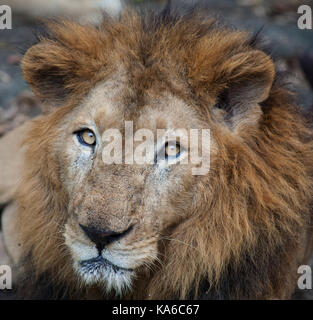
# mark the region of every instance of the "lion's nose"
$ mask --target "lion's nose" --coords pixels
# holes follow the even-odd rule
[[[122,232],[117,232],[110,230],[104,229],[100,229],[93,227],[85,226],[80,224],[80,226],[89,239],[96,244],[98,250],[100,254],[104,247],[124,237],[125,236],[132,230],[133,226],[130,226],[129,228]]]

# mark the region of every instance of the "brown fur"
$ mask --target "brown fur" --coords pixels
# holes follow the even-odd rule
[[[102,295],[100,286],[85,286],[73,273],[70,250],[64,243],[64,225],[69,224],[74,237],[83,237],[76,229],[72,211],[83,221],[98,225],[110,225],[117,229],[125,227],[130,221],[150,217],[142,202],[146,186],[133,178],[140,176],[140,167],[130,172],[122,167],[116,174],[122,178],[115,182],[112,168],[104,171],[98,161],[96,174],[90,173],[90,186],[95,186],[84,199],[84,187],[73,186],[74,196],[65,185],[69,182],[64,164],[71,162],[61,151],[60,139],[65,142],[65,133],[83,108],[80,101],[88,102],[90,91],[100,82],[107,82],[117,77],[109,92],[123,88],[113,98],[117,114],[108,119],[101,112],[97,121],[103,126],[117,127],[120,120],[138,120],[148,107],[153,109],[171,104],[174,96],[185,105],[186,120],[210,128],[215,147],[212,154],[210,171],[206,176],[192,177],[177,171],[182,180],[181,187],[173,187],[173,195],[166,196],[167,216],[161,202],[157,216],[150,227],[139,228],[130,240],[138,250],[140,244],[145,245],[144,235],[158,246],[159,262],[148,261],[138,268],[138,276],[132,290],[122,297],[148,299],[175,298],[290,298],[295,287],[298,266],[306,262],[311,249],[311,207],[313,191],[313,154],[312,131],[292,103],[291,94],[275,80],[275,70],[271,58],[249,41],[249,34],[219,27],[198,12],[180,17],[168,13],[143,17],[127,10],[118,21],[106,17],[99,29],[70,22],[49,23],[51,33],[30,49],[25,56],[22,65],[24,75],[31,88],[50,107],[51,112],[33,122],[25,142],[27,147],[24,179],[19,188],[18,199],[19,207],[17,225],[25,256],[21,263],[24,272],[34,277],[27,289],[40,286],[53,288],[49,297],[109,298],[111,293]],[[163,127],[169,118],[179,127],[188,127],[189,123],[179,119],[179,108],[175,116],[165,106],[157,126]],[[119,206],[126,198],[131,209],[126,213]],[[136,122],[138,127],[150,127],[146,119],[142,124]],[[94,211],[93,218],[80,211]],[[113,213],[119,218],[115,220],[111,217]]]

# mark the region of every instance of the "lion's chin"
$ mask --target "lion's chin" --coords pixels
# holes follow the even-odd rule
[[[97,285],[102,287],[104,291],[108,292],[115,291],[117,295],[123,295],[123,293],[131,288],[132,283],[132,279],[135,273],[133,269],[128,269],[121,267],[117,266],[106,259],[100,256],[95,258],[74,263],[74,268],[82,280],[88,285]]]

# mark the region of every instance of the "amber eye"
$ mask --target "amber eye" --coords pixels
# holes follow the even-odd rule
[[[181,149],[179,144],[177,143],[171,143],[167,142],[165,146],[165,156],[167,159],[170,158],[176,158],[180,155]]]
[[[86,129],[76,132],[76,134],[80,143],[87,146],[94,146],[96,143],[96,139],[95,135],[92,131],[88,129]]]

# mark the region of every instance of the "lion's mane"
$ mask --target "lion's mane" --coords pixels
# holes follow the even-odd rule
[[[202,199],[210,199],[209,194],[215,195],[212,201],[203,201],[189,219],[172,230],[170,236],[178,241],[160,242],[160,249],[164,255],[162,265],[147,275],[143,273],[136,283],[130,298],[283,298],[289,297],[295,285],[295,277],[289,277],[305,259],[309,246],[313,192],[313,154],[312,129],[293,101],[293,96],[282,84],[277,74],[268,98],[262,105],[263,118],[257,127],[250,127],[240,139],[233,139],[216,124],[212,131],[218,147],[217,155],[212,162],[209,174],[201,183],[197,191]],[[27,147],[24,177],[19,189],[18,198],[19,212],[18,231],[26,254],[22,264],[25,276],[22,295],[37,292],[39,297],[83,297],[94,294],[94,288],[84,289],[73,275],[71,262],[66,248],[63,244],[62,233],[67,213],[67,196],[62,187],[56,163],[56,154],[51,153],[54,125],[99,81],[110,73],[110,65],[105,52],[117,50],[126,52],[125,59],[141,59],[147,65],[175,57],[179,63],[172,65],[184,66],[184,70],[169,70],[168,72],[184,74],[189,80],[190,92],[181,92],[179,83],[174,83],[178,96],[191,95],[200,102],[199,113],[210,113],[209,107],[217,96],[227,87],[227,69],[235,70],[236,66],[227,64],[229,57],[235,54],[242,54],[243,61],[258,45],[258,41],[245,33],[217,26],[212,20],[196,11],[183,15],[166,12],[141,16],[130,11],[124,12],[117,21],[106,17],[101,27],[82,26],[73,22],[49,23],[49,34],[39,39],[45,48],[35,58],[49,61],[58,56],[63,65],[37,72],[34,57],[26,54],[22,66],[25,77],[35,93],[45,101],[56,95],[65,103],[58,112],[53,112],[34,121],[25,142]],[[143,76],[134,77],[134,85],[143,90],[148,86],[149,78],[158,76],[157,69],[152,68]],[[249,65],[240,71],[240,76],[252,81]],[[54,92],[48,84],[61,83],[59,92]],[[44,90],[36,90],[39,82],[46,83]],[[58,67],[62,68],[63,75],[58,74]],[[192,244],[185,247],[181,243]]]

